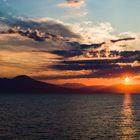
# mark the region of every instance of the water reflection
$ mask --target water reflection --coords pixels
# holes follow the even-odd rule
[[[132,94],[125,94],[124,97],[123,103],[122,114],[122,118],[120,127],[121,127],[122,136],[122,140],[135,140],[135,136],[136,132],[134,119],[133,112],[133,108],[132,104],[133,106],[133,101],[131,95]]]

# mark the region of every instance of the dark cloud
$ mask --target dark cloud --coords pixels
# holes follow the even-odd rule
[[[139,74],[140,68],[140,64],[139,66],[140,60],[140,53],[139,51],[133,52],[126,52],[128,51],[120,53],[122,56],[120,58],[116,59],[107,59],[101,60],[103,59],[91,60],[76,60],[62,61],[56,64],[51,66],[52,69],[59,71],[73,71],[73,73],[83,71],[85,71],[84,74],[74,75],[67,75],[55,77],[56,79],[63,78],[61,79],[74,78],[110,78],[119,77],[122,75],[126,74],[135,75]],[[137,55],[137,57],[132,57],[133,55]],[[55,78],[50,76],[49,78],[51,79]],[[90,73],[88,72],[91,71]]]
[[[77,50],[58,50],[50,51],[50,53],[55,54],[56,54],[63,57],[64,58],[68,58],[76,56],[79,56],[83,54],[81,50],[80,52],[77,48]]]
[[[119,41],[124,41],[135,40],[135,38],[129,37],[128,38],[124,38],[115,40],[111,40],[112,43],[121,42]]]
[[[52,68],[59,70],[71,70],[75,71],[84,70],[100,70],[100,69],[102,70],[107,69],[120,68],[121,66],[116,63],[128,63],[128,62],[130,63],[134,61],[135,60],[123,59],[117,59],[115,60],[107,59],[105,60],[80,60],[74,61],[76,60],[72,61],[63,61],[56,65],[53,65]]]
[[[133,67],[131,66],[124,66],[122,67],[115,67],[111,69],[101,69],[88,75],[89,77],[98,78],[102,78],[100,77],[105,78],[111,78],[120,77],[127,74],[132,75],[138,75],[140,70],[140,66]]]
[[[120,66],[116,64],[101,64],[103,65],[95,64],[88,64],[82,65],[78,64],[77,66],[77,64],[65,65],[61,65],[57,64],[59,65],[53,65],[53,68],[59,70],[70,70],[74,71],[85,70],[94,70],[92,71],[97,70],[103,69],[101,70],[106,69],[110,69],[117,68]]]
[[[80,38],[80,36],[71,31],[65,24],[59,22],[52,19],[45,19],[35,18],[37,19],[22,17],[9,17],[3,20],[3,22],[9,26],[13,28],[14,27],[18,27],[18,26],[22,28],[23,29],[27,30],[29,28],[33,30],[39,30],[41,32],[47,32],[52,34],[57,35],[64,37],[73,38]]]
[[[79,70],[79,74],[75,75],[71,75],[73,74],[69,75],[70,74],[63,75],[56,75],[58,76],[50,75],[46,75],[48,76],[43,75],[39,75],[33,76],[37,79],[42,80],[46,80],[61,79],[71,79],[75,78],[73,79],[84,78],[116,78],[121,77],[127,74],[131,75],[132,76],[139,75],[140,67],[140,66],[134,67],[128,66],[120,67],[114,66],[116,67],[109,68],[105,68],[99,69],[95,71],[94,70],[90,72],[91,73],[85,71],[85,73],[84,74],[80,74],[80,72]]]

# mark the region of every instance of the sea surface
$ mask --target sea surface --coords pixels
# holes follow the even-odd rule
[[[45,94],[41,94],[35,95],[28,94],[24,95],[0,95],[0,140],[140,140],[140,95],[132,95],[126,94],[122,95],[100,94],[86,94],[82,95],[78,94],[58,94]]]

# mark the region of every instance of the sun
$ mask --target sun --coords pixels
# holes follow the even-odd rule
[[[127,77],[124,79],[125,83],[130,83],[130,79],[131,78]]]

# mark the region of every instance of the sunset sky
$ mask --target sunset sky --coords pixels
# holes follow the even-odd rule
[[[19,75],[28,75],[36,79],[57,84],[70,83],[80,83],[88,85],[109,85],[124,82],[125,77],[130,77],[130,84],[140,83],[140,20],[139,16],[140,10],[140,0],[64,0],[0,0],[0,77],[13,77]],[[12,32],[8,31],[12,29]]]

